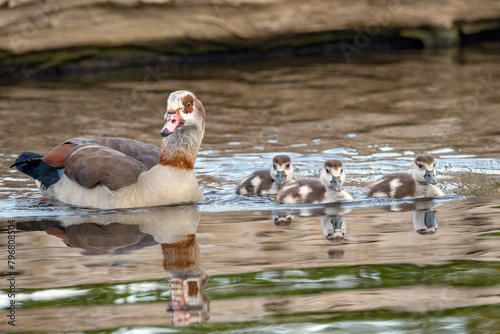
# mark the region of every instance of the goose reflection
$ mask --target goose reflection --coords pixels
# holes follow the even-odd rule
[[[199,212],[195,204],[169,207],[153,208],[140,212],[107,213],[96,215],[61,216],[56,219],[48,219],[17,223],[17,229],[31,231],[42,231],[59,238],[68,246],[82,249],[82,255],[124,254],[134,250],[157,245],[161,247],[163,258],[162,264],[170,283],[171,302],[167,307],[167,311],[172,313],[172,323],[176,325],[187,325],[198,324],[209,319],[208,299],[203,290],[206,286],[208,277],[200,264],[200,249],[196,239],[196,232],[200,218]]]

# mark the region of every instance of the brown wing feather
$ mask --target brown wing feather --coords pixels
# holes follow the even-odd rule
[[[78,145],[85,144],[95,143],[96,144],[101,144],[95,140],[91,139],[77,138],[73,138],[64,142],[57,146],[41,159],[43,161],[52,167],[61,168],[59,167],[64,167],[64,158],[67,152],[72,148]]]
[[[148,170],[158,163],[159,159],[160,150],[157,146],[130,139],[117,138],[113,137],[102,137],[97,139],[97,141],[106,146],[122,153],[140,162],[145,165]]]
[[[105,146],[88,144],[82,144],[74,147],[67,152],[64,162],[65,166],[65,174],[73,180],[86,188],[92,188],[100,185],[108,187],[111,190],[116,190],[129,185],[135,183],[141,173],[149,169],[144,164],[125,154],[114,149]]]

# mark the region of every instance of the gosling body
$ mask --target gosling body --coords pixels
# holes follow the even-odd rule
[[[294,182],[293,175],[293,166],[290,157],[286,155],[278,155],[273,158],[272,166],[270,170],[259,170],[251,174],[239,182],[236,187],[236,193],[240,195],[276,195],[279,189],[285,185]]]

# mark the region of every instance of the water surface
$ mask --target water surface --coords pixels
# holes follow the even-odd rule
[[[161,65],[113,73],[91,74],[44,81],[22,82],[0,87],[0,215],[3,219],[1,247],[7,250],[7,219],[16,220],[17,320],[15,329],[2,320],[0,331],[156,333],[175,332],[318,332],[375,333],[386,332],[495,333],[500,327],[499,317],[500,249],[499,245],[500,105],[500,59],[495,52],[466,50],[407,54],[364,54],[351,64],[327,58],[258,62],[243,64],[168,68]],[[206,134],[195,167],[206,201],[196,205],[126,210],[92,210],[45,202],[31,180],[9,167],[21,151],[45,152],[70,137],[123,136],[159,145],[166,99],[171,90],[191,89],[204,104],[207,112]],[[324,160],[334,158],[343,160],[348,177],[346,187],[356,200],[342,205],[277,205],[273,198],[236,196],[233,191],[237,181],[257,169],[268,169],[273,156],[279,152],[291,155],[297,178],[317,178]],[[419,153],[431,153],[437,160],[439,185],[447,195],[434,201],[371,199],[364,197],[364,187],[384,173],[408,171],[412,160]],[[0,304],[8,306],[7,290],[3,290]]]

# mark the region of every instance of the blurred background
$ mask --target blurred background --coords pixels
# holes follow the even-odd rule
[[[309,1],[275,0],[0,0],[0,256],[2,275],[7,277],[7,232],[12,219],[16,226],[16,327],[5,322],[11,299],[7,286],[0,285],[0,332],[95,333],[332,333],[498,333],[500,308],[500,219],[500,1],[313,0]],[[22,151],[45,153],[68,138],[123,137],[160,145],[167,95],[179,89],[191,90],[203,103],[207,112],[206,133],[194,168],[206,201],[195,205],[127,210],[96,210],[43,201],[33,181],[10,166]],[[355,201],[341,205],[278,205],[273,197],[236,196],[235,184],[257,169],[269,169],[274,154],[290,155],[297,179],[316,179],[325,159],[342,159],[347,175],[346,188]],[[438,185],[447,195],[433,200],[395,200],[366,198],[365,187],[385,173],[408,172],[414,157],[422,153],[432,154],[437,161]]]
[[[18,76],[41,76],[51,74],[93,71],[161,63],[184,63],[296,57],[309,55],[332,54],[349,63],[364,50],[413,50],[460,47],[491,41],[498,41],[500,32],[500,3],[494,0],[481,2],[449,1],[443,3],[427,0],[418,1],[402,0],[345,1],[241,0],[96,0],[92,1],[38,0],[1,0],[0,5],[0,74]]]

